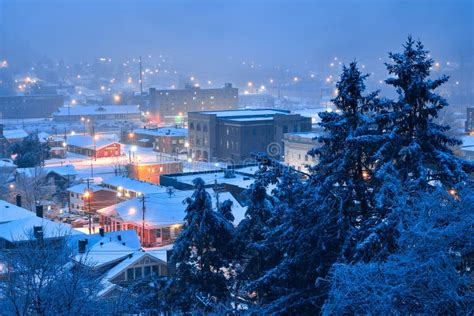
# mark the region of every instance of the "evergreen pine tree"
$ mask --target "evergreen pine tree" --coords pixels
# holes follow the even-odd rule
[[[258,289],[269,289],[269,295],[262,300],[257,312],[276,314],[296,313],[307,314],[317,313],[324,300],[329,288],[327,276],[334,263],[344,259],[343,249],[349,236],[360,228],[360,222],[369,217],[373,201],[370,188],[372,176],[370,172],[371,158],[377,149],[377,145],[380,140],[377,129],[372,127],[372,122],[367,113],[374,110],[377,105],[376,93],[364,95],[366,77],[359,72],[355,63],[351,63],[349,67],[343,67],[343,72],[337,85],[338,95],[333,101],[339,111],[330,113],[320,113],[324,133],[319,139],[323,146],[309,152],[319,158],[319,164],[311,168],[312,174],[309,180],[303,184],[290,174],[283,174],[275,194],[275,203],[282,211],[274,211],[274,217],[267,222],[276,224],[257,245],[264,249],[270,245],[280,250],[280,259],[259,278],[251,284]]]
[[[36,133],[33,133],[24,138],[22,142],[16,143],[13,144],[10,149],[11,154],[16,155],[14,162],[19,168],[28,168],[40,166],[45,162],[43,161],[49,157],[49,146],[45,143],[40,142]]]
[[[394,87],[398,95],[398,100],[389,103],[387,109],[377,117],[377,121],[387,135],[385,142],[381,147],[378,157],[383,164],[393,164],[401,178],[403,185],[411,185],[418,187],[426,188],[435,184],[441,184],[447,189],[455,188],[467,178],[467,172],[474,170],[474,165],[452,154],[451,146],[461,144],[458,140],[447,135],[450,126],[437,124],[436,119],[440,111],[448,105],[447,101],[434,91],[449,80],[445,75],[437,79],[430,79],[430,71],[433,65],[433,61],[429,56],[421,41],[414,41],[412,37],[408,37],[402,53],[389,53],[392,63],[385,64],[391,77],[385,82]]]
[[[230,276],[229,266],[233,250],[230,246],[234,232],[234,226],[221,214],[213,210],[211,197],[204,187],[204,182],[200,177],[193,181],[196,188],[194,194],[186,200],[187,206],[184,226],[174,245],[173,250],[172,262],[176,265],[176,272],[167,288],[170,300],[173,304],[176,310],[183,312],[192,310],[196,311],[207,312],[223,308],[229,303],[230,297],[228,280]]]

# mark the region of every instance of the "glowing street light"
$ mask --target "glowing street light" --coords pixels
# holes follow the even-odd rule
[[[115,103],[119,103],[121,100],[121,96],[117,94],[113,96],[114,101]]]
[[[250,80],[247,84],[248,87],[252,87],[253,85],[253,84]]]
[[[128,214],[133,216],[134,215],[136,214],[136,209],[132,207],[132,208],[129,209]]]

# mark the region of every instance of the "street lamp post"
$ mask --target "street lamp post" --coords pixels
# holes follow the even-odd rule
[[[92,232],[92,215],[91,204],[92,192],[88,187],[84,193],[83,197],[87,200],[88,206],[88,229],[90,235]],[[89,188],[89,184],[88,182],[88,186]]]

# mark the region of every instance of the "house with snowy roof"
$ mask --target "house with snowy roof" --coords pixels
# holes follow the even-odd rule
[[[66,144],[68,153],[69,152],[85,156],[98,158],[113,157],[118,157],[122,155],[122,151],[121,144],[116,140],[104,137],[100,137],[99,135],[92,136],[86,135],[74,135],[68,137]]]
[[[102,229],[99,234],[79,236],[71,236],[68,241],[73,251],[73,262],[87,267],[102,275],[101,276],[103,288],[100,294],[101,297],[113,296],[117,291],[121,291],[121,287],[136,281],[158,276],[167,275],[168,271],[167,262],[168,254],[167,249],[154,249],[150,252],[146,252],[142,250],[138,236],[135,230],[127,230],[112,232],[104,232]]]
[[[94,212],[99,209],[118,203],[118,199],[117,192],[111,189],[101,186],[93,184],[89,185],[85,183],[81,183],[68,188],[67,187],[67,191],[69,196],[69,203],[71,210],[81,213],[88,211],[90,205],[90,211]]]
[[[25,130],[21,129],[14,129],[10,130],[4,130],[3,133],[4,137],[7,139],[10,144],[23,141],[24,138],[28,136],[28,134]]]
[[[82,235],[83,233],[73,229],[70,225],[56,222],[43,218],[43,208],[38,206],[36,214],[18,206],[9,203],[5,201],[0,201],[0,249],[5,248],[9,248],[14,245],[37,240],[47,240],[52,241],[65,238],[74,235]]]
[[[96,211],[100,216],[100,222],[106,231],[118,231],[126,229],[132,229],[136,230],[141,239],[142,246],[151,247],[161,246],[173,243],[179,234],[184,223],[185,212],[186,206],[184,202],[185,199],[192,196],[193,190],[179,191],[150,194],[135,198]],[[230,192],[210,192],[214,210],[218,204],[226,200],[232,201],[233,205],[232,210],[235,218],[234,223],[236,225],[245,217],[246,207],[242,206],[234,197]]]
[[[15,180],[18,184],[23,181],[23,182],[27,179],[43,179],[43,184],[48,187],[52,190],[63,190],[67,188],[70,184],[74,182],[77,175],[77,171],[73,165],[61,165],[59,166],[36,167],[28,168],[20,168],[16,169]]]

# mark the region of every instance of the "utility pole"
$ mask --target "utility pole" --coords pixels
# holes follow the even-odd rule
[[[139,75],[140,91],[140,98],[143,94],[143,90],[142,89],[143,87],[142,82],[143,84],[142,77],[142,59],[140,55],[139,58],[139,69],[140,73]]]
[[[87,189],[84,195],[86,198],[88,202],[88,229],[90,235],[92,232],[92,219],[91,202],[92,194],[90,190],[90,180],[88,177],[87,182]]]
[[[145,214],[146,210],[145,203],[145,196],[146,195],[142,194],[142,241],[142,245],[144,244],[145,240]]]
[[[97,157],[96,140],[95,127],[96,126],[92,125],[92,135],[93,139],[94,153],[94,161],[95,161]]]

